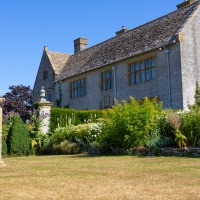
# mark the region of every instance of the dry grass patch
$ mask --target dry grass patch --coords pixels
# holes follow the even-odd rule
[[[0,200],[34,200],[32,199],[43,200],[81,199],[110,200],[142,199],[155,200],[166,200],[171,199],[176,200],[196,200],[200,199],[200,159],[167,157],[155,157],[151,158],[145,157],[113,156],[89,157],[80,155],[78,156],[55,156],[27,157],[5,158],[4,161],[8,166],[0,168]]]

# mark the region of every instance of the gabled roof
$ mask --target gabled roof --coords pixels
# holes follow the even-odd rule
[[[55,53],[51,52],[50,58],[53,64],[61,70],[57,77],[57,80],[62,80],[90,70],[116,62],[136,55],[142,53],[152,50],[171,43],[175,39],[177,34],[186,22],[189,17],[197,7],[199,5],[199,1],[195,3],[175,11],[157,19],[138,27],[128,31],[118,36],[116,36],[110,39],[70,56],[67,54],[63,54]]]
[[[58,52],[52,52],[47,50],[49,49],[45,48],[45,50],[48,56],[52,66],[56,75],[58,75],[63,68],[67,63],[67,61],[70,59],[68,58],[72,55]]]

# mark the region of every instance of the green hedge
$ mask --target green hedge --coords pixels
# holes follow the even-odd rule
[[[71,123],[75,125],[81,124],[85,121],[91,120],[93,122],[97,121],[95,120],[102,117],[102,110],[76,110],[64,108],[52,108],[51,111],[50,128],[50,132],[53,132],[58,126],[59,125],[61,127],[65,127],[69,120],[70,119],[71,119]]]

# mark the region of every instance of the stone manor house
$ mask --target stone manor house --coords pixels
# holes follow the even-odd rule
[[[94,46],[87,48],[87,38],[79,38],[74,41],[74,54],[72,55],[65,53],[54,52],[50,51],[45,46],[33,90],[35,103],[39,98],[39,92],[43,85],[46,91],[46,99],[63,107],[68,105],[72,108],[79,109],[101,109],[111,107],[114,103],[114,99],[121,100],[129,100],[129,96],[133,96],[137,101],[146,97],[152,98],[156,97],[162,102],[165,108],[187,109],[188,105],[194,103],[195,90],[197,81],[200,81],[200,1],[186,0],[177,6],[177,10],[133,29],[129,30],[125,27],[116,32],[116,36]]]

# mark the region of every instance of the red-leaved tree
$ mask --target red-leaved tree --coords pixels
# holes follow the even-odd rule
[[[32,90],[30,86],[16,85],[18,86],[11,85],[13,86],[9,86],[9,88],[10,92],[8,92],[2,97],[6,100],[2,105],[3,109],[3,113],[4,115],[8,115],[10,113],[18,113],[24,121],[29,118],[28,117],[30,113],[29,113],[32,109],[33,98],[32,94]]]

